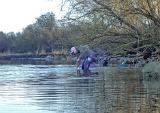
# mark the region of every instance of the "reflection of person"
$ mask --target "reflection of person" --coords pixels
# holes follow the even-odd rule
[[[73,52],[77,52],[73,54],[78,54],[77,57],[77,63],[76,61],[77,69],[77,73],[79,76],[81,68],[82,67],[80,67],[82,63],[83,76],[84,75],[89,75],[90,73],[89,66],[90,68],[91,63],[98,61],[97,60],[95,53],[91,50],[89,48],[87,45],[83,45],[85,46],[80,46],[79,49],[74,48],[77,50]],[[73,48],[72,46],[71,50],[72,48],[71,53],[72,53],[74,49]]]

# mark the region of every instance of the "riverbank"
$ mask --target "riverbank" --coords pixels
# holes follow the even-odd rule
[[[50,53],[46,54],[29,54],[25,53],[27,54],[0,54],[0,64],[35,64],[40,65],[45,64],[49,65],[50,64],[54,65],[55,64],[72,64],[72,62],[68,55],[64,54],[54,54]]]

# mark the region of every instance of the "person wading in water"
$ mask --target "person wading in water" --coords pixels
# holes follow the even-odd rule
[[[81,46],[77,49],[74,47],[71,48],[71,54],[75,54],[77,55],[77,59],[76,63],[77,67],[77,75],[81,75],[80,70],[81,70],[82,67],[83,74],[82,75],[89,76],[87,75],[91,75],[91,71],[89,70],[90,66],[92,63],[96,63],[97,62],[97,58],[95,52],[94,52],[91,50],[90,50],[88,45],[83,45],[85,46]],[[77,50],[72,49],[74,48]]]

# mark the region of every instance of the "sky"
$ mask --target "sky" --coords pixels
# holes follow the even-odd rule
[[[13,32],[21,32],[27,25],[32,24],[36,21],[35,17],[36,18],[48,12],[53,12],[58,20],[59,19],[65,14],[65,10],[62,10],[61,12],[61,0],[0,0],[0,31],[3,31],[4,33]]]

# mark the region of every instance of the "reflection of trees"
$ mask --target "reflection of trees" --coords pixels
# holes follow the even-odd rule
[[[105,105],[106,111],[104,112],[119,113],[151,113],[158,112],[160,111],[159,107],[160,103],[160,98],[159,100],[160,95],[160,91],[159,90],[160,86],[158,82],[160,81],[156,81],[144,82],[139,81],[139,76],[141,76],[141,72],[140,74],[139,71],[135,70],[114,70],[110,72],[107,72],[107,74],[105,74],[105,78],[103,83],[101,82],[105,87],[102,93],[106,97],[105,100]]]
[[[104,73],[103,82],[101,82],[100,81],[102,90],[100,90],[102,98],[101,97],[102,101],[100,102],[103,106],[101,108],[103,107],[103,113],[107,112],[112,113],[136,113],[138,110],[140,104],[141,104],[140,100],[141,98],[138,93],[140,87],[137,76],[138,78],[138,74],[136,71],[138,70],[125,70],[111,69],[107,69]]]
[[[66,112],[85,113],[89,112],[90,113],[138,113],[136,112],[145,113],[152,113],[154,109],[157,109],[158,107],[154,108],[154,105],[158,105],[160,92],[157,87],[155,88],[152,84],[148,84],[139,82],[138,78],[139,74],[137,70],[131,69],[116,69],[106,68],[104,73],[90,77],[76,77],[72,75],[70,76],[65,75],[57,76],[56,73],[52,74],[40,75],[36,78],[26,81],[26,84],[29,85],[29,89],[28,93],[30,94],[31,98],[33,98],[37,105],[42,107],[42,108],[47,110],[56,111],[56,113]]]
[[[151,113],[158,113],[160,110],[159,105],[160,107],[160,87],[159,80],[153,80],[149,81],[143,81],[144,87],[146,92],[145,99],[142,100],[143,104],[142,106],[141,104],[141,107],[140,112]]]

